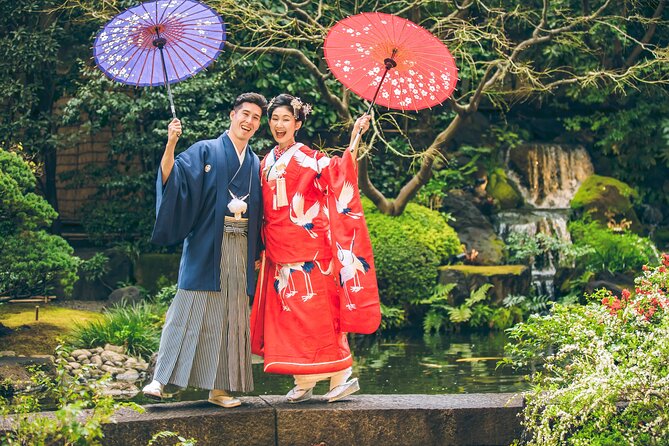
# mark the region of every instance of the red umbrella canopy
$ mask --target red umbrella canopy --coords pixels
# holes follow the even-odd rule
[[[454,59],[444,44],[426,29],[406,19],[394,15],[376,12],[370,12],[352,16],[340,21],[331,28],[325,40],[324,47],[325,58],[332,73],[349,89],[363,98],[389,108],[415,111],[441,104],[453,93],[457,80],[457,70]],[[397,66],[387,65],[388,59],[392,59]],[[385,75],[386,67],[390,68]]]

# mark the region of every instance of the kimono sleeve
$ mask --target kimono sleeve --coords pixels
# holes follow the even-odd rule
[[[200,212],[201,207],[204,176],[204,160],[203,152],[197,143],[177,156],[171,173],[164,185],[162,183],[162,172],[160,166],[157,173],[156,190],[157,195],[156,208],[156,220],[151,240],[154,244],[169,245],[182,242],[190,232]]]
[[[381,320],[380,305],[372,247],[363,212],[357,181],[357,171],[355,162],[350,151],[346,150],[342,157],[334,157],[323,167],[316,180],[319,187],[324,193],[327,199],[330,224],[332,250],[340,300],[340,325],[342,331],[367,334],[377,330]]]

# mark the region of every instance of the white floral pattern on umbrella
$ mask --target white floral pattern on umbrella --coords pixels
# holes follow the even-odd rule
[[[383,81],[375,102],[389,108],[415,111],[441,104],[453,93],[457,80],[457,70],[454,59],[444,44],[426,29],[404,18],[384,13],[373,12],[355,15],[338,22],[329,32],[324,45],[325,58],[332,73],[348,88],[363,98],[372,101],[379,85]],[[385,59],[390,58],[396,49],[393,59],[398,65],[389,70],[384,80]]]
[[[94,57],[99,68],[111,79],[126,84],[138,86],[156,86],[165,84],[165,76],[158,47],[152,42],[158,37],[165,38],[164,51],[167,80],[171,84],[192,76],[210,64],[222,50],[225,40],[225,25],[219,15],[207,5],[194,0],[164,0],[143,3],[127,10],[114,17],[99,33],[94,44]]]

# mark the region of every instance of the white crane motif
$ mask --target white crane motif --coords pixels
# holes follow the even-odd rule
[[[364,275],[370,268],[369,263],[362,257],[357,257],[353,251],[355,237],[355,233],[351,242],[350,250],[344,249],[337,241],[337,256],[339,261],[342,266],[340,270],[340,284],[344,290],[347,299],[349,303],[345,306],[351,311],[357,307],[350,299],[349,290],[347,283],[352,280],[353,284],[350,288],[351,293],[357,293],[363,289],[360,283],[359,274],[361,271]]]
[[[314,228],[313,220],[318,216],[320,209],[320,204],[316,202],[304,213],[304,198],[302,194],[296,193],[293,197],[289,215],[292,222],[297,225],[303,227],[312,238],[317,238],[317,234],[311,230]]]
[[[354,219],[358,219],[363,215],[360,213],[352,212],[349,205],[352,200],[354,196],[354,186],[349,182],[344,182],[344,184],[338,198],[335,198],[337,212],[341,214],[346,215]]]

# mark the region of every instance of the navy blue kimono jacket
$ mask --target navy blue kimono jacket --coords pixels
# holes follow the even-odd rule
[[[230,182],[240,164],[234,146],[226,132],[217,139],[197,142],[176,157],[174,167],[166,183],[162,185],[162,173],[159,167],[156,188],[157,192],[156,219],[151,242],[162,245],[170,245],[184,242],[178,277],[178,288],[187,290],[220,291],[220,264],[224,219],[225,215],[234,215],[226,208],[231,197],[229,190],[240,198],[249,192],[247,212],[242,216],[248,219],[247,295],[253,296],[255,291],[255,261],[259,255],[259,237],[261,221],[261,189],[259,179],[259,159],[248,146],[242,167],[232,183]]]

